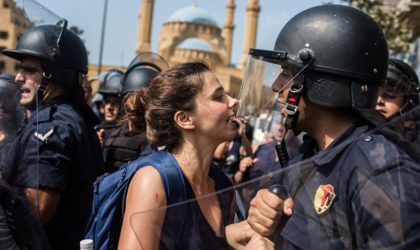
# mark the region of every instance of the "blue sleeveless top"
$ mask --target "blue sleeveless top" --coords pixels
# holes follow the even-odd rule
[[[185,218],[179,218],[179,225],[168,225],[166,218],[161,235],[160,249],[178,249],[182,250],[193,249],[230,249],[224,234],[225,232],[224,227],[233,222],[231,210],[231,206],[234,196],[234,192],[232,188],[232,182],[220,168],[212,164],[209,175],[215,182],[216,191],[221,193],[217,194],[222,216],[222,221],[220,230],[222,237],[217,236],[206,219],[199,206],[192,188],[184,175],[184,180],[186,187],[187,200],[193,200],[173,208],[168,207],[166,211],[166,216],[180,216]],[[173,236],[173,230],[179,231],[178,236]],[[227,188],[227,191],[219,192]],[[174,226],[179,226],[175,230]],[[176,212],[183,210],[182,213]]]

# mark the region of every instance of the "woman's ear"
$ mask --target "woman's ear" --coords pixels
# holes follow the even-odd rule
[[[174,120],[177,125],[181,128],[188,130],[191,130],[195,128],[195,126],[192,118],[188,112],[184,111],[177,111],[174,116]]]

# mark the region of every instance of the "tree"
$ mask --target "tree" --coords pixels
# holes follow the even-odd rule
[[[408,18],[401,18],[400,11],[395,8],[389,9],[385,9],[385,7],[382,0],[341,0],[347,2],[351,5],[365,12],[374,18],[384,32],[387,38],[389,48],[393,54],[404,52],[408,51],[413,38],[413,29],[409,22]]]

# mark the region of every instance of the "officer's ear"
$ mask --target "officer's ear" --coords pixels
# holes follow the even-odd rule
[[[188,130],[193,130],[195,127],[192,117],[189,112],[183,111],[177,111],[174,116],[174,120],[177,125],[178,126],[183,129]]]

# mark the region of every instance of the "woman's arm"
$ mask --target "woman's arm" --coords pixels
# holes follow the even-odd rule
[[[160,236],[165,217],[167,201],[164,186],[159,172],[151,166],[147,166],[137,171],[130,182],[126,199],[126,206],[120,236],[118,249],[159,249],[159,244]]]
[[[234,249],[247,250],[260,250],[258,249],[269,250],[274,249],[274,243],[269,239],[258,234],[254,232],[246,221],[241,222],[232,224],[227,226],[225,229],[226,236],[228,244]]]
[[[228,243],[232,248],[237,249],[244,247],[248,242],[252,236],[255,232],[253,231],[249,225],[246,220],[241,222],[231,224],[225,227],[225,232],[226,238]]]

